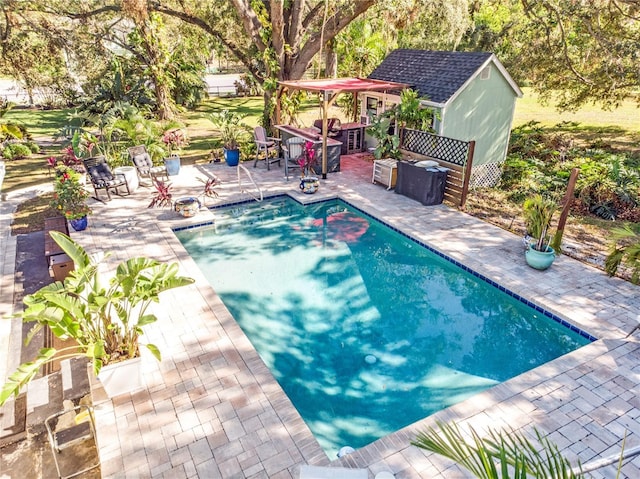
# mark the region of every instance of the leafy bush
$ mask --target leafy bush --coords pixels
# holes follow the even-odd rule
[[[30,141],[25,143],[25,145],[30,149],[31,153],[36,154],[40,152],[40,148],[38,144],[32,141]]]
[[[628,227],[613,229],[613,240],[610,246],[608,255],[605,262],[605,270],[610,276],[614,276],[622,264],[625,267],[630,271],[631,277],[631,282],[635,284],[640,284],[640,228],[633,229]]]
[[[640,219],[640,173],[639,169],[640,159],[627,155],[601,149],[575,147],[572,141],[562,134],[554,133],[545,129],[534,121],[516,128],[512,132],[509,152],[503,167],[503,173],[499,187],[507,192],[510,200],[519,203],[536,192],[545,195],[564,195],[572,168],[578,168],[580,172],[576,186],[575,193],[577,200],[576,209],[594,214],[606,219],[625,219],[633,221]]]
[[[156,106],[156,100],[148,82],[148,78],[139,72],[133,61],[125,58],[114,57],[107,69],[95,84],[89,84],[83,85],[83,89],[86,93],[78,110],[91,114],[104,114],[115,108],[119,104],[129,104],[141,110],[154,110]]]
[[[18,143],[12,143],[5,146],[2,151],[2,156],[9,160],[14,160],[27,157],[31,155],[31,150],[26,144]]]

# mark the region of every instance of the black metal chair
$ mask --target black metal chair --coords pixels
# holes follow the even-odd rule
[[[99,198],[98,190],[105,190],[109,201],[111,200],[110,190],[114,190],[116,194],[121,195],[118,189],[123,185],[126,189],[128,196],[130,192],[128,183],[124,174],[120,173],[112,173],[104,156],[98,156],[83,160],[85,168],[93,186],[95,193],[94,198],[99,201],[103,201]]]

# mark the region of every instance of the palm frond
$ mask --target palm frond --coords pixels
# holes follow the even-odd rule
[[[467,470],[479,479],[500,479],[513,478],[524,479],[528,477],[551,479],[578,479],[584,476],[580,473],[576,473],[570,463],[560,452],[557,446],[535,429],[537,443],[530,441],[522,432],[513,430],[506,432],[489,429],[487,436],[483,438],[470,426],[468,433],[464,433],[458,425],[437,422],[437,428],[429,427],[418,435],[412,444],[448,458]]]

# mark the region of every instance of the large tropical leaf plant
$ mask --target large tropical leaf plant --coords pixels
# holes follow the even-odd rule
[[[140,354],[138,341],[144,327],[157,321],[157,317],[148,310],[152,303],[158,303],[161,292],[193,283],[194,279],[178,275],[178,265],[174,263],[161,263],[153,259],[142,257],[131,258],[119,264],[114,275],[107,283],[102,280],[99,270],[100,260],[89,256],[86,251],[69,237],[59,232],[50,232],[52,237],[73,261],[75,268],[63,282],[57,281],[24,298],[25,310],[18,315],[26,322],[35,323],[27,338],[27,344],[39,330],[46,326],[58,337],[64,340],[73,339],[78,344],[60,349],[42,348],[35,359],[20,366],[8,379],[0,393],[0,407],[12,395],[16,395],[37,373],[40,367],[51,361],[83,355],[89,358],[92,363],[94,372],[98,374],[103,365],[136,357]],[[146,348],[160,361],[161,355],[159,350],[154,344],[145,344]]]

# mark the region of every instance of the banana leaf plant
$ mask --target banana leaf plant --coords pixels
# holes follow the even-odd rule
[[[400,145],[400,140],[398,136],[391,132],[393,118],[384,115],[380,115],[372,120],[371,125],[367,128],[367,132],[377,140],[377,145],[373,153],[376,160],[379,160],[383,158],[389,158],[398,159],[402,156],[399,149]]]
[[[99,271],[100,261],[88,255],[86,251],[69,237],[59,232],[50,232],[51,236],[67,255],[73,260],[75,269],[62,282],[57,281],[24,298],[25,310],[16,316],[34,324],[27,338],[27,344],[42,327],[48,326],[54,335],[64,340],[73,339],[78,344],[60,349],[42,348],[35,359],[22,365],[10,376],[0,392],[0,407],[12,395],[18,395],[21,388],[34,378],[41,366],[51,361],[80,356],[88,357],[92,363],[94,374],[98,374],[103,365],[140,356],[139,338],[143,333],[143,328],[157,321],[157,317],[149,311],[150,304],[159,302],[161,292],[193,283],[194,279],[178,275],[178,265],[174,263],[161,263],[153,259],[142,257],[131,258],[119,264],[113,277],[107,282],[103,281]],[[154,344],[145,344],[146,348],[160,361],[161,357],[159,349]]]

